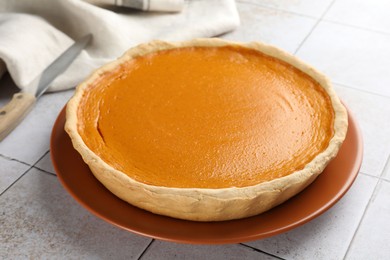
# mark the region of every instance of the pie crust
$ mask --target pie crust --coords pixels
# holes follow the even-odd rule
[[[258,42],[244,43],[239,43],[218,39],[193,39],[195,40],[174,43],[170,42],[154,41],[134,47],[117,60],[110,63],[97,70],[88,78],[78,86],[74,95],[67,104],[65,129],[71,138],[74,147],[81,155],[90,168],[95,177],[108,189],[119,198],[133,205],[157,214],[183,219],[197,221],[217,221],[237,219],[256,215],[266,211],[282,203],[297,194],[314,181],[327,165],[337,154],[345,138],[348,126],[348,116],[346,110],[335,93],[328,78],[314,68],[295,57],[275,47]],[[317,155],[302,169],[291,173],[283,177],[245,187],[211,188],[180,188],[150,185],[136,180],[106,163],[88,147],[78,131],[78,110],[82,99],[86,91],[105,74],[134,58],[158,51],[179,48],[197,46],[207,47],[230,46],[239,46],[259,51],[265,54],[288,63],[308,75],[320,84],[329,96],[334,110],[334,133],[327,148]]]

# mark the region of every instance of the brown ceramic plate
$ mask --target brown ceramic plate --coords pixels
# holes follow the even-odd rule
[[[332,161],[321,175],[311,185],[298,195],[277,207],[260,215],[240,220],[217,222],[198,222],[186,221],[158,215],[134,207],[116,197],[103,186],[93,175],[78,153],[74,149],[68,136],[64,130],[65,116],[65,108],[59,115],[54,125],[51,138],[51,155],[53,164],[59,178],[63,185],[76,200],[95,215],[123,229],[139,234],[158,239],[185,243],[204,244],[214,244],[235,243],[265,238],[285,232],[303,224],[318,216],[335,204],[347,191],[354,181],[359,171],[362,159],[362,139],[356,122],[349,112],[349,127],[346,139],[336,158]]]

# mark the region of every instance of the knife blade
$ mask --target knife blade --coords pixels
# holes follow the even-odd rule
[[[0,109],[0,141],[2,141],[24,118],[31,110],[40,96],[48,89],[53,80],[67,69],[80,53],[88,44],[92,37],[91,33],[79,39],[66,50],[58,57],[25,88],[28,89],[36,89],[35,94],[21,91],[21,92],[14,94],[10,102]]]

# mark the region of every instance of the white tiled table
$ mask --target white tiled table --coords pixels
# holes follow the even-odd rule
[[[72,94],[73,90],[52,94],[45,94],[38,102],[35,108],[15,131],[0,143],[0,259],[19,258],[55,258],[138,259],[310,259],[389,259],[390,251],[390,169],[390,2],[383,0],[368,1],[364,0],[240,0],[237,4],[241,15],[242,25],[239,29],[221,37],[241,41],[258,40],[273,44],[295,54],[324,72],[331,78],[338,93],[357,118],[363,134],[365,151],[362,168],[355,183],[342,200],[324,214],[312,221],[291,231],[271,238],[239,244],[212,246],[178,244],[150,239],[119,229],[94,216],[82,207],[66,192],[57,179],[50,160],[49,141],[52,126],[59,112]],[[16,90],[5,86],[12,85],[6,78],[0,81],[0,106]]]

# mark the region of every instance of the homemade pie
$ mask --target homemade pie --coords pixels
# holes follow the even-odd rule
[[[314,181],[339,150],[347,131],[347,113],[325,76],[297,58],[277,48],[261,43],[236,43],[219,39],[198,39],[177,43],[155,41],[132,48],[119,59],[99,69],[77,87],[75,94],[67,104],[66,127],[75,148],[82,156],[97,179],[115,195],[135,206],[155,213],[182,219],[200,221],[217,221],[243,218],[262,213],[294,196]]]

